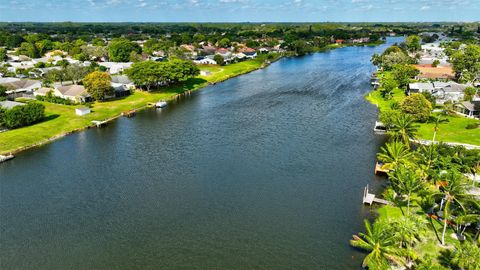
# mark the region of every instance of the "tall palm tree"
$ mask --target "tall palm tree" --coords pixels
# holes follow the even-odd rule
[[[387,169],[394,170],[401,165],[405,165],[410,163],[413,158],[413,152],[410,152],[408,147],[404,144],[398,141],[388,142],[383,148],[382,146],[381,151],[377,156],[380,161],[382,161]]]
[[[407,114],[401,114],[393,119],[392,124],[388,131],[388,133],[394,141],[395,140],[401,141],[409,147],[410,143],[410,139],[416,139],[416,133],[418,130],[418,125],[415,125],[413,117]]]
[[[420,241],[421,237],[425,231],[425,223],[417,216],[411,216],[407,217],[403,217],[397,220],[393,224],[393,229],[394,227],[396,237],[399,239],[400,244],[399,248],[405,248],[403,255],[406,259],[406,263],[407,267],[412,267],[413,263],[418,257],[418,255],[413,248],[414,244]]]
[[[423,185],[418,175],[413,170],[409,169],[404,166],[400,166],[395,170],[389,173],[389,178],[396,192],[403,195],[407,197],[407,215],[411,214],[410,213],[410,201],[412,193],[416,192],[422,189]]]
[[[357,235],[353,235],[353,239],[349,241],[351,245],[369,252],[363,261],[362,266],[371,269],[389,269],[389,261],[398,264],[403,264],[404,260],[401,255],[400,251],[396,246],[398,243],[396,237],[388,223],[381,220],[377,221],[373,227],[368,220],[364,220],[366,231],[366,233],[360,233]]]
[[[445,174],[446,184],[441,187],[441,192],[434,194],[434,196],[443,198],[440,209],[441,211],[443,205],[443,228],[441,241],[442,245],[445,245],[445,236],[447,225],[451,215],[452,206],[457,207],[461,212],[465,212],[464,202],[472,200],[472,197],[466,193],[467,184],[464,180],[462,175],[456,172],[452,172]]]

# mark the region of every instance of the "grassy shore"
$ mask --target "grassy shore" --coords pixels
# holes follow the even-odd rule
[[[206,70],[213,72],[208,76],[200,76],[188,80],[181,84],[162,88],[157,91],[146,92],[142,91],[137,91],[128,97],[104,102],[95,102],[91,107],[92,113],[84,116],[77,116],[75,113],[75,108],[83,106],[75,106],[54,104],[46,102],[40,102],[46,106],[46,120],[40,123],[30,126],[12,130],[0,133],[0,154],[4,154],[12,152],[17,152],[38,145],[45,144],[52,140],[73,132],[87,128],[92,125],[92,120],[107,120],[118,117],[121,113],[128,110],[144,108],[149,102],[156,102],[160,100],[171,100],[177,95],[187,91],[194,91],[202,88],[210,84],[220,82],[236,76],[250,72],[265,66],[265,58],[259,57],[259,58],[251,60],[220,67],[216,66],[203,66],[199,69]]]
[[[480,145],[480,128],[472,129],[468,129],[466,128],[469,124],[480,123],[479,120],[472,119],[457,115],[449,115],[442,117],[445,119],[439,123],[436,138],[437,141],[459,143],[475,145]],[[382,97],[380,91],[372,90],[365,98],[378,107],[380,111],[391,109],[392,104],[401,102],[406,96],[403,90],[396,88],[393,92],[393,97],[388,100]],[[432,140],[434,131],[435,123],[431,122],[424,123],[416,123],[420,126],[417,135],[419,139],[428,140]]]

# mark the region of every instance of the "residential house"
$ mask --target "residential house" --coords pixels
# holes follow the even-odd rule
[[[218,63],[210,57],[197,57],[197,59],[193,61],[195,64],[200,65],[215,65]]]
[[[455,102],[459,102],[463,100],[464,98],[464,91],[468,86],[469,85],[454,83],[456,82],[450,82],[448,83],[434,83],[435,89],[433,93],[433,95],[436,99],[437,103],[442,104],[446,102],[447,101]]]
[[[415,93],[422,93],[424,92],[433,93],[434,89],[434,86],[431,82],[427,83],[415,82],[417,83],[412,83],[408,84],[407,89],[407,94],[409,95]]]
[[[133,63],[131,62],[101,62],[97,63],[101,66],[104,66],[111,75],[120,73],[129,68],[130,68]]]
[[[6,87],[7,89],[7,97],[10,99],[14,99],[18,97],[21,97],[30,96],[33,94],[34,90],[38,89],[42,86],[41,81],[35,80],[26,79],[6,78],[2,78],[0,84]]]
[[[457,113],[467,117],[480,119],[480,98],[476,97],[478,98],[474,98],[474,100],[470,101],[465,101],[458,103],[454,105],[454,108]]]
[[[136,88],[135,87],[134,83],[125,75],[115,75],[117,76],[112,76],[111,85],[114,89],[114,93],[115,97],[121,97],[125,96],[130,95],[132,89]]]
[[[22,106],[26,104],[24,103],[23,103],[12,101],[7,100],[5,101],[0,101],[0,107],[6,109],[11,109],[17,106]]]
[[[54,90],[54,95],[61,97],[61,98],[68,99],[75,102],[87,102],[91,100],[91,98],[84,86],[72,84],[73,85],[62,86],[56,87]]]
[[[33,93],[35,97],[40,96],[46,96],[48,92],[52,92],[53,93],[55,92],[53,88],[43,87],[41,88],[40,88]]]

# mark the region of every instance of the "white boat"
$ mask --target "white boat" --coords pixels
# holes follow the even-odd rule
[[[381,133],[379,134],[386,133],[387,130],[385,125],[381,122],[377,121],[375,123],[374,132],[377,133]]]
[[[157,108],[163,108],[167,106],[167,102],[163,101],[160,101],[156,103],[155,106]]]

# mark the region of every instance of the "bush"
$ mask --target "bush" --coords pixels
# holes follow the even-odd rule
[[[466,128],[467,129],[475,129],[479,127],[480,125],[480,123],[471,123],[467,125]]]
[[[8,128],[12,129],[30,125],[39,121],[43,119],[45,115],[45,109],[44,105],[36,102],[31,102],[25,105],[13,107],[12,109],[4,110],[4,112],[0,114],[1,120],[0,118],[0,123],[1,123]]]
[[[419,93],[415,93],[405,98],[400,105],[401,110],[405,113],[409,114],[417,121],[424,122],[428,120],[432,109],[432,104],[425,97],[425,96]]]
[[[57,96],[53,95],[52,91],[50,91],[44,96],[36,96],[36,99],[40,101],[44,101],[52,103],[67,105],[72,105],[73,103],[71,100],[62,98]]]

